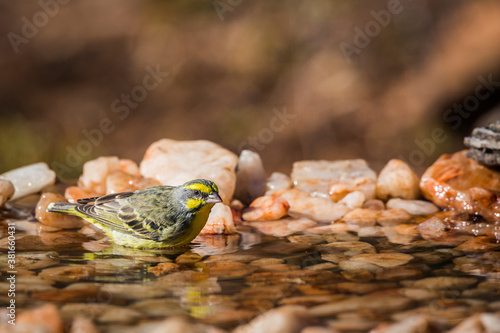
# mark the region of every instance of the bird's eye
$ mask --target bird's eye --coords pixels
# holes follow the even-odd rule
[[[198,190],[194,190],[194,194],[195,196],[199,196],[200,195],[200,191]]]

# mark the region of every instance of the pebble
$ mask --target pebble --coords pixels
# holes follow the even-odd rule
[[[167,317],[172,316],[181,315],[185,314],[185,310],[179,302],[178,298],[167,298],[163,297],[158,299],[152,299],[140,300],[130,305],[130,308],[141,312],[146,314],[151,317]]]
[[[116,323],[123,324],[130,324],[134,323],[138,321],[144,317],[142,313],[136,310],[124,307],[108,305],[103,310],[96,318],[97,323],[111,324],[110,323],[118,324]]]
[[[77,316],[72,322],[71,324],[71,328],[69,332],[70,333],[96,333],[100,332],[98,330],[90,319],[81,316]]]
[[[455,250],[461,251],[467,253],[479,253],[491,251],[496,251],[500,250],[500,245],[494,237],[486,236],[477,236],[469,240],[468,240],[455,248]]]
[[[350,258],[350,261],[354,261],[356,262],[373,264],[378,266],[387,268],[392,267],[404,265],[415,258],[411,255],[402,253],[368,253],[366,254],[362,254],[356,255]]]
[[[61,195],[53,193],[43,193],[36,207],[35,214],[36,219],[43,224],[52,227],[64,229],[70,229],[81,228],[84,224],[82,219],[78,217],[66,214],[58,213],[50,213],[46,211],[47,208],[50,203],[59,202],[67,202],[65,198]]]
[[[141,176],[133,175],[121,170],[119,170],[110,173],[107,177],[105,186],[106,190],[106,194],[110,194],[117,193],[139,190],[155,186],[161,185],[157,180],[149,178],[145,178]]]
[[[64,332],[64,324],[56,306],[52,304],[46,304],[42,306],[31,310],[24,311],[18,314],[15,321],[15,332],[40,332],[60,333]]]
[[[104,194],[96,192],[92,190],[86,188],[75,186],[70,186],[66,188],[64,196],[67,200],[67,201],[71,203],[75,203],[80,199],[95,197],[98,197]]]
[[[234,194],[234,198],[238,199],[247,204],[248,204],[258,197],[263,196],[266,191],[266,186],[267,176],[260,156],[258,153],[248,150],[243,150],[240,155],[237,163],[236,172],[236,185]]]
[[[311,316],[318,317],[325,317],[335,315],[344,312],[370,310],[383,313],[385,313],[392,311],[400,311],[410,307],[414,302],[406,297],[394,295],[369,294],[365,296],[353,297],[335,302],[319,305],[311,308],[307,311]]]
[[[366,200],[363,204],[361,208],[376,210],[383,210],[385,209],[385,205],[383,201],[378,199],[369,199],[371,200]]]
[[[370,332],[373,333],[430,333],[434,330],[431,330],[429,318],[425,315],[420,314],[416,314],[408,317],[396,323],[389,325],[381,325]]]
[[[324,237],[320,235],[293,235],[286,238],[291,242],[296,243],[304,243],[312,245],[321,243],[325,241]]]
[[[5,203],[6,202],[13,197],[15,190],[14,186],[10,180],[4,179],[0,179],[0,207],[2,207]]]
[[[352,160],[326,161],[302,161],[293,163],[291,178],[296,188],[314,195],[318,195],[326,197],[331,196],[334,201],[338,201],[350,192],[357,191],[362,191],[366,199],[372,199],[375,197],[376,179],[376,173],[368,166],[367,162],[361,159],[356,159]]]
[[[140,333],[144,332],[153,333],[188,333],[186,332],[200,333],[204,332],[209,333],[224,333],[225,331],[215,327],[207,325],[194,322],[188,318],[183,317],[179,316],[172,316],[160,322],[148,324],[143,331],[140,331]]]
[[[343,241],[339,242],[331,242],[328,244],[317,245],[316,249],[323,254],[341,254],[345,256],[354,256],[359,254],[368,253],[375,253],[376,251],[375,247],[369,243],[358,241]]]
[[[204,262],[196,265],[197,267],[201,267],[210,274],[210,276],[224,279],[227,278],[241,278],[251,274],[257,270],[258,270],[258,266],[238,262],[226,261],[218,261],[216,262],[206,263]]]
[[[464,150],[451,155],[446,154],[441,156],[437,161],[426,170],[421,179],[420,186],[423,194],[426,198],[431,200],[437,205],[441,207],[467,213],[480,215],[490,221],[498,221],[498,217],[500,213],[500,207],[497,202],[495,193],[500,192],[500,172],[491,168],[485,166],[472,159],[466,157],[468,150]]]
[[[106,186],[106,180],[109,175],[114,172],[121,170],[120,165],[120,161],[118,157],[114,156],[104,156],[93,160],[87,161],[83,166],[83,172],[78,181],[79,186],[91,191],[100,195],[104,195],[107,191]]]
[[[281,241],[276,241],[264,247],[263,248],[262,250],[267,253],[276,254],[284,254],[288,255],[297,252],[301,252],[306,250],[310,248],[310,244],[300,243],[292,243]]]
[[[356,191],[349,193],[344,197],[340,200],[339,199],[338,203],[343,204],[349,208],[349,209],[353,209],[360,208],[362,207],[365,200],[365,196],[363,192],[359,191]]]
[[[195,179],[202,178],[214,181],[219,188],[219,193],[225,204],[229,204],[234,192],[236,183],[236,176],[235,169],[239,158],[233,153],[212,142],[203,140],[193,141],[177,141],[169,139],[163,139],[154,143],[148,148],[140,165],[140,171],[143,176],[155,179],[164,185],[180,185],[188,181]]]
[[[138,300],[152,298],[158,298],[165,297],[170,295],[170,291],[165,288],[160,288],[156,285],[152,283],[145,282],[141,284],[125,283],[116,284],[118,283],[108,283],[102,284],[100,289],[101,293],[107,295],[113,299],[128,300]]]
[[[350,209],[346,206],[342,204],[333,202],[329,199],[321,197],[313,197],[307,193],[294,188],[295,189],[291,189],[274,192],[274,196],[282,197],[289,203],[290,207],[289,214],[293,216],[296,215],[307,217],[319,222],[330,222],[338,220],[347,213]]]
[[[305,307],[299,306],[286,305],[286,306],[279,307],[266,312],[260,315],[245,325],[241,325],[234,330],[233,333],[256,333],[267,332],[271,333],[286,332],[300,332],[300,330],[304,328],[311,319],[308,315]]]
[[[472,286],[477,283],[477,279],[472,277],[462,277],[442,276],[437,277],[430,277],[426,278],[416,281],[403,281],[402,284],[410,286],[413,288],[422,288],[434,290],[438,289],[451,289],[455,288],[457,289],[461,289]]]
[[[389,268],[382,270],[377,271],[375,276],[376,280],[393,281],[398,281],[410,279],[415,279],[420,278],[424,276],[422,270],[414,266],[408,265],[403,266],[398,266]]]
[[[396,159],[391,159],[384,167],[381,171],[377,179],[376,191],[377,197],[383,200],[387,200],[391,198],[399,198],[411,200],[417,199],[420,195],[419,182],[419,178],[409,166],[403,161]]]
[[[12,170],[0,175],[0,180],[7,180],[11,182],[15,190],[10,200],[14,200],[40,191],[44,188],[55,183],[56,175],[54,171],[50,169],[46,163],[41,162],[22,167]],[[3,188],[7,194],[11,190]],[[10,187],[9,185],[4,183],[3,187]]]
[[[234,224],[233,215],[230,207],[222,203],[217,203],[212,208],[206,224],[200,233],[200,235],[215,234],[233,234],[237,233],[236,228]]]
[[[267,178],[266,185],[266,190],[269,191],[277,191],[291,188],[292,186],[292,182],[289,176],[279,172],[273,172],[269,178]]]
[[[95,275],[93,266],[88,265],[75,265],[71,266],[63,266],[50,268],[46,268],[41,271],[38,276],[43,279],[60,282],[70,283],[75,282],[89,278]]]
[[[379,211],[375,210],[357,208],[344,215],[343,220],[349,225],[354,225],[364,227],[374,226],[377,220],[378,214],[379,216]]]
[[[420,215],[425,216],[433,214],[438,212],[439,208],[431,202],[420,200],[407,200],[396,198],[389,200],[386,204],[387,208],[394,209],[398,208],[404,210],[412,215]]]
[[[403,209],[395,208],[393,209],[381,210],[377,218],[377,223],[385,227],[388,226],[395,226],[406,223],[411,220],[411,215]]]
[[[255,229],[264,234],[277,237],[285,237],[305,230],[316,225],[317,223],[307,218],[285,218],[278,221],[258,222],[252,222],[248,223],[251,227]]]
[[[242,218],[246,221],[266,221],[277,220],[287,215],[288,211],[290,207],[289,203],[282,197],[267,196],[263,196],[254,200],[250,205],[250,207],[243,211]]]
[[[30,270],[36,270],[45,268],[59,264],[58,256],[59,256],[57,252],[23,252],[16,255],[16,269],[22,268]]]

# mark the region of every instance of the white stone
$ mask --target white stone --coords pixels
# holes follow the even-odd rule
[[[320,197],[314,197],[305,192],[295,189],[289,189],[287,190],[278,191],[274,193],[275,196],[279,196],[287,200],[290,206],[289,215],[294,216],[302,216],[307,217],[319,222],[332,222],[338,220],[347,213],[350,209],[343,204],[334,202],[329,199]]]
[[[248,150],[243,150],[240,155],[236,169],[236,185],[234,197],[248,204],[258,197],[263,196],[266,190],[266,180],[267,176],[261,159],[258,153]]]
[[[375,197],[376,181],[377,177],[375,172],[370,168],[365,160],[358,159],[352,160],[328,161],[306,161],[294,162],[291,175],[294,186],[299,189],[315,196],[332,196],[333,200],[339,199],[351,192],[356,191],[362,191],[366,199],[372,199]]]
[[[290,177],[282,173],[278,172],[273,172],[269,178],[267,180],[266,187],[267,191],[273,191],[278,190],[287,189],[291,188],[292,184]]]
[[[365,200],[365,195],[360,191],[355,191],[348,194],[338,202],[338,203],[346,205],[349,209],[361,208]]]
[[[2,207],[5,203],[7,201],[12,197],[15,191],[14,185],[13,185],[11,181],[4,179],[0,179],[0,207]]]
[[[200,235],[209,234],[232,234],[237,232],[234,223],[231,208],[228,206],[221,203],[215,204],[210,213],[209,217],[205,226],[200,233]]]
[[[87,161],[83,166],[83,172],[79,179],[79,185],[95,192],[102,195],[107,193],[106,181],[108,176],[113,173],[121,170],[120,165],[120,161],[118,157],[114,156],[104,156],[93,160]]]
[[[405,200],[403,199],[395,198],[389,200],[386,204],[387,209],[394,209],[398,208],[404,210],[412,215],[424,215],[424,216],[428,215],[433,214],[439,211],[439,208],[432,203],[427,201],[419,200]]]
[[[40,162],[12,170],[0,175],[0,179],[7,180],[11,182],[15,190],[11,200],[23,197],[30,194],[37,193],[45,187],[55,183],[56,175],[54,171],[50,169],[46,163]]]
[[[141,174],[146,177],[157,179],[162,185],[172,185],[177,186],[194,179],[204,178],[215,182],[219,188],[219,193],[225,204],[229,204],[235,189],[236,179],[235,168],[237,164],[238,157],[233,153],[212,142],[203,140],[193,141],[179,141],[168,139],[163,139],[154,143],[148,148],[140,165]]]
[[[378,199],[386,200],[392,198],[400,198],[412,200],[417,199],[420,195],[419,182],[419,178],[405,162],[397,159],[391,159],[381,171],[377,179],[377,183],[376,190]]]

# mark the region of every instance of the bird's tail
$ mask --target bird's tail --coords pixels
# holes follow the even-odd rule
[[[58,202],[56,203],[50,203],[47,208],[46,210],[47,212],[56,213],[62,213],[73,214],[77,213],[75,207],[79,205],[78,204],[70,203]]]

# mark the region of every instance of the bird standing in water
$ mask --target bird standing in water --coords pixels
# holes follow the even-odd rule
[[[210,211],[215,204],[223,201],[218,194],[218,187],[214,182],[203,179],[196,179],[179,186],[158,186],[132,192],[126,192],[79,200],[75,203],[52,203],[47,207],[47,212],[58,213],[64,213],[78,216],[92,223],[102,230],[116,244],[135,248],[154,249],[174,247],[188,244],[197,236],[206,224]]]

